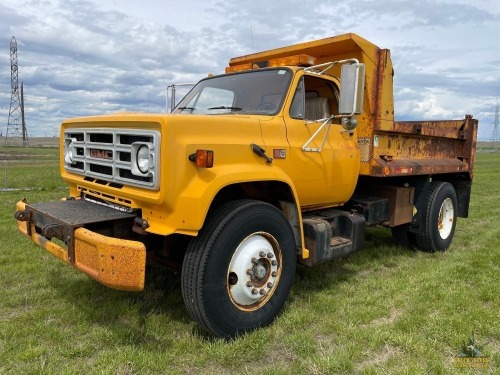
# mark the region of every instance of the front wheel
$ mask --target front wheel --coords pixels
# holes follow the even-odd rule
[[[207,330],[217,336],[227,338],[270,324],[283,308],[293,281],[296,263],[294,234],[289,223],[280,210],[269,204],[251,200],[239,200],[225,204],[208,217],[206,224],[197,237],[192,240],[185,255],[182,271],[182,293],[186,307],[191,317]]]
[[[431,183],[427,201],[427,213],[425,218],[424,231],[416,235],[417,247],[421,250],[430,252],[441,251],[445,251],[451,243],[455,229],[457,217],[457,197],[454,187],[450,183],[437,181]]]

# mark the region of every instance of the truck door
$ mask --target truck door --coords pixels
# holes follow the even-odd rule
[[[319,77],[305,74],[298,79],[293,96],[284,110],[284,117],[286,122],[288,142],[291,148],[290,167],[289,173],[293,180],[300,198],[301,207],[332,206],[341,204],[349,199],[353,192],[356,184],[359,172],[359,152],[357,146],[356,134],[344,131],[340,123],[340,119],[334,119],[316,135],[308,147],[319,149],[324,144],[321,151],[304,151],[303,147],[325,120],[332,114],[338,114],[338,103],[339,91],[336,82],[328,77]]]

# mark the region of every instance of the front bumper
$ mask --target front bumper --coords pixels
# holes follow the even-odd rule
[[[118,211],[112,208],[81,200],[76,200],[52,202],[33,205],[29,205],[23,200],[16,203],[16,216],[18,230],[39,246],[45,249],[58,258],[68,263],[102,284],[114,289],[129,291],[140,291],[144,289],[146,257],[146,248],[142,242],[123,239],[100,234],[83,226],[99,229],[105,227],[110,234],[115,235],[123,232],[135,215]],[[53,242],[51,238],[57,238],[59,243]]]

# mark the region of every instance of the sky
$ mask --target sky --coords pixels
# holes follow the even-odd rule
[[[24,82],[25,117],[29,137],[57,136],[61,122],[66,118],[125,111],[166,112],[166,87],[173,83],[196,82],[210,73],[222,74],[230,58],[282,46],[353,32],[381,47],[390,49],[395,72],[394,79],[395,120],[423,120],[460,119],[469,113],[479,120],[479,140],[489,140],[494,132],[495,108],[500,99],[500,1],[496,0],[329,0],[322,2],[303,0],[246,1],[192,0],[173,2],[162,0],[3,0],[0,4],[0,133],[6,134],[11,94],[10,42],[13,35],[17,39],[19,83]]]

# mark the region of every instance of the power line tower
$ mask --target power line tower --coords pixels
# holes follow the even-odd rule
[[[492,123],[493,127],[491,138],[491,142],[499,142],[500,140],[500,104],[497,103],[495,107],[494,122]]]
[[[6,136],[5,141],[7,145],[9,138],[22,138],[23,145],[27,145],[28,140],[28,136],[25,122],[24,111],[24,105],[23,84],[21,81],[21,89],[19,94],[18,73],[17,40],[13,36],[10,43],[11,73],[11,87],[12,91],[8,121]]]

